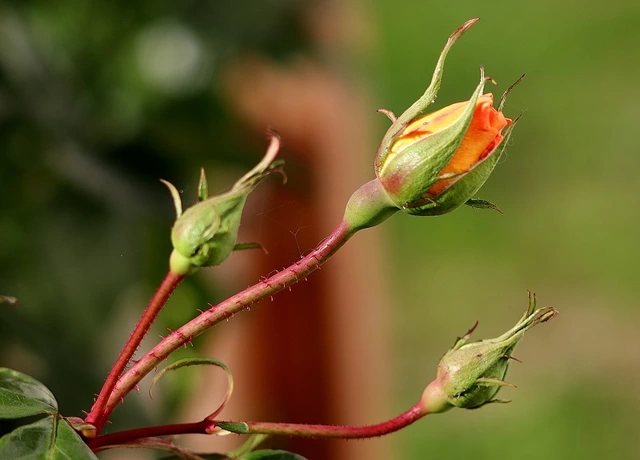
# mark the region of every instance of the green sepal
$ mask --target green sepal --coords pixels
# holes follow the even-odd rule
[[[465,202],[465,205],[475,209],[489,209],[494,210],[503,215],[503,212],[497,205],[489,201],[480,199],[470,199]]]
[[[176,212],[176,219],[180,218],[182,214],[182,204],[180,194],[176,187],[171,183],[163,179],[159,180],[169,189],[174,205]]]
[[[404,148],[389,159],[388,154],[377,156],[375,164],[377,177],[384,183],[390,197],[398,207],[411,214],[418,215],[424,215],[438,204],[425,196],[428,190],[439,180],[443,179],[440,173],[453,157],[460,145],[468,129],[474,114],[478,98],[482,95],[485,85],[490,79],[484,76],[484,69],[481,69],[481,79],[462,113],[451,125],[416,142]]]
[[[393,122],[391,126],[386,133],[382,141],[378,152],[378,156],[383,155],[387,152],[395,140],[408,124],[434,102],[437,97],[441,84],[446,57],[453,44],[472,26],[479,20],[477,17],[466,22],[453,32],[448,39],[443,50],[440,55],[437,63],[429,86],[421,97],[409,107],[406,111],[396,118],[392,112],[383,109],[381,113],[386,113]],[[384,158],[380,158],[380,161],[384,162]]]
[[[448,351],[454,351],[460,349],[469,339],[478,326],[480,321],[476,321],[472,327],[466,332],[464,336],[460,337],[457,337],[452,348]]]
[[[253,249],[260,249],[266,254],[268,254],[268,251],[261,244],[257,243],[238,243],[234,245],[233,251],[239,251]]]
[[[198,188],[198,197],[199,201],[203,201],[207,199],[208,197],[208,184],[205,171],[204,168],[201,168],[199,181]]]
[[[517,386],[509,382],[500,379],[489,377],[482,377],[476,380],[476,384],[480,386],[488,386],[501,387],[505,386],[513,388],[517,388]]]
[[[419,215],[426,216],[441,215],[452,211],[466,203],[485,183],[497,165],[508,143],[515,124],[515,122],[506,128],[504,137],[498,146],[486,157],[466,173],[460,174],[458,179],[454,182],[435,199],[432,206],[425,207],[421,208]],[[406,210],[413,214],[412,210]]]
[[[178,195],[175,187],[165,182],[172,194],[178,217],[171,232],[171,239],[174,249],[170,262],[171,272],[187,275],[202,267],[219,265],[234,251],[243,209],[248,196],[263,179],[274,172],[279,172],[283,174],[281,161],[274,161],[280,146],[280,139],[275,133],[271,133],[271,140],[263,159],[251,170],[237,181],[229,191],[212,197],[208,197],[206,176],[202,170],[198,187],[200,201],[182,213]]]
[[[471,410],[475,410],[483,407],[490,404],[508,404],[512,402],[511,400],[493,399],[491,399],[477,406],[471,407],[467,409]]]

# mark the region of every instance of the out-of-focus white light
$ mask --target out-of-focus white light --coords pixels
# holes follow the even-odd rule
[[[199,89],[206,81],[210,73],[210,66],[205,58],[202,43],[192,31],[181,23],[171,20],[164,20],[150,25],[141,31],[136,42],[136,57],[141,76],[147,83],[162,91],[170,93],[188,93]]]

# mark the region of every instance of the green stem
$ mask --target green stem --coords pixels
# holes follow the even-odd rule
[[[163,280],[160,286],[150,301],[147,307],[142,315],[108,375],[106,380],[91,410],[85,419],[85,422],[96,426],[96,433],[99,433],[106,422],[113,408],[108,406],[109,399],[121,375],[155,319],[160,311],[166,303],[173,292],[184,278],[184,275],[177,274],[169,271]]]

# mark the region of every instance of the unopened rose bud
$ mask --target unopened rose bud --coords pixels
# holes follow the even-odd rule
[[[416,215],[439,215],[449,212],[467,202],[486,181],[502,155],[511,129],[503,134],[503,130],[512,122],[493,106],[493,94],[475,95],[470,101],[453,104],[430,114],[419,117],[407,125],[394,140],[389,148],[379,151],[376,161],[376,174],[390,198],[401,209]]]
[[[200,202],[189,208],[183,213],[179,194],[172,184],[163,181],[171,191],[176,209],[177,219],[172,228],[171,239],[174,249],[170,258],[170,266],[172,273],[189,274],[198,268],[218,265],[224,261],[236,247],[236,241],[244,205],[248,196],[260,182],[264,178],[278,168],[283,163],[274,161],[279,149],[280,141],[276,134],[272,134],[270,144],[262,161],[233,185],[228,192],[211,197],[207,196],[206,179],[202,173],[199,188]]]
[[[557,311],[550,307],[536,309],[535,296],[529,295],[529,309],[518,323],[510,330],[498,338],[466,343],[475,328],[475,326],[463,337],[457,340],[453,347],[443,357],[438,366],[436,379],[430,383],[423,394],[422,401],[429,412],[442,412],[453,407],[472,409],[494,402],[501,402],[494,397],[502,386],[514,386],[504,380],[512,357],[512,352],[526,331],[537,324],[550,320],[557,315]]]
[[[485,77],[483,69],[479,83],[468,101],[454,104],[427,115],[421,115],[436,99],[441,84],[446,56],[453,45],[478,19],[472,19],[461,26],[450,36],[439,58],[430,84],[423,95],[398,117],[388,110],[379,110],[390,118],[392,122],[379,147],[374,164],[376,179],[357,190],[350,199],[345,214],[345,221],[356,230],[377,225],[395,212],[401,210],[414,215],[440,215],[451,211],[465,203],[475,207],[499,209],[488,201],[471,199],[488,178],[502,155],[514,125],[501,111],[506,97],[502,97],[497,108],[493,108],[493,94],[483,94],[485,84],[493,79]]]

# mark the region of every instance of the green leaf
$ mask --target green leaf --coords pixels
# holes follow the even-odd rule
[[[56,400],[49,390],[40,382],[27,375],[11,369],[0,368],[0,419],[15,419],[44,414],[44,417],[35,422],[23,425],[0,438],[0,459],[25,460],[98,460],[95,455],[69,423],[58,415],[58,408]]]
[[[268,439],[270,435],[264,434],[256,434],[249,436],[243,445],[228,454],[233,458],[241,458],[246,455],[253,451],[262,443],[267,439]]]
[[[50,415],[33,423],[21,426],[10,433],[0,438],[0,459],[28,460],[97,460],[97,457],[65,420],[60,418],[56,415]]]
[[[305,458],[297,454],[296,454],[282,450],[260,450],[249,453],[238,460],[306,460]]]
[[[244,422],[216,422],[216,427],[218,427],[229,432],[239,434],[249,434],[249,429],[248,425]]]
[[[57,414],[57,403],[51,392],[40,382],[27,375],[11,369],[5,368],[0,368],[0,419],[10,419],[21,418],[41,414]]]

